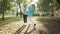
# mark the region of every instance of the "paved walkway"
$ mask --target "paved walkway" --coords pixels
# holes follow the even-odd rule
[[[32,18],[32,21],[37,24],[35,25],[37,26],[32,26],[34,25],[29,23],[31,23],[28,18],[28,22],[27,25],[24,25],[23,20],[14,22],[8,24],[3,26],[4,27],[0,27],[1,31],[0,30],[0,34],[43,34],[48,33],[48,31],[44,26],[44,24],[42,24],[36,21],[36,17]],[[43,31],[43,32],[42,33],[42,31]]]

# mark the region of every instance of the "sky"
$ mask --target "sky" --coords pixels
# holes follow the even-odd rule
[[[32,1],[37,2],[39,0],[34,0]]]
[[[32,0],[34,3],[38,1],[39,0]],[[30,2],[30,0],[27,1]]]
[[[32,0],[33,2],[34,3],[38,2],[38,0]],[[29,3],[31,0],[27,0]],[[15,1],[17,0],[13,0]]]
[[[37,4],[35,3],[39,1],[37,0],[32,0],[32,3],[31,0],[26,0],[31,3],[28,4]]]

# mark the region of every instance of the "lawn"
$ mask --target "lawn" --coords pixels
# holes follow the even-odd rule
[[[14,16],[7,17],[6,16],[4,20],[1,20],[1,15],[0,17],[0,27],[6,24],[11,23],[17,21],[18,21],[22,18]]]

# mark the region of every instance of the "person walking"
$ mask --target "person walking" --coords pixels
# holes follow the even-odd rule
[[[30,20],[33,25],[34,23],[34,27],[36,24],[31,20],[33,19],[31,19],[34,13],[35,9],[35,5],[33,4],[31,5],[30,5],[28,9],[30,11],[28,12],[29,20]]]
[[[28,13],[27,9],[27,5],[25,4],[23,5],[22,6],[22,11],[24,23],[27,23],[27,11]]]

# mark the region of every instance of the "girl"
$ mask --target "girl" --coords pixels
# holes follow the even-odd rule
[[[27,10],[27,5],[25,4],[23,5],[22,5],[21,9],[22,7],[22,11],[24,23],[27,23],[27,13],[28,15]]]
[[[33,23],[32,19],[31,19],[34,13],[35,9],[35,5],[33,3],[31,6],[30,5],[28,9],[29,9],[28,17],[29,16],[31,23],[35,24],[33,25],[35,26],[37,24]]]

